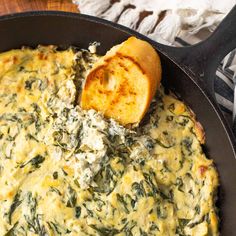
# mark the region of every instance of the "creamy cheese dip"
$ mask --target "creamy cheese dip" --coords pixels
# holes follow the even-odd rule
[[[8,51],[0,54],[0,225],[0,235],[15,235],[19,236],[32,235],[57,235],[148,236],[152,235],[173,236],[177,235],[182,236],[218,236],[218,220],[215,199],[218,182],[218,176],[212,161],[206,158],[201,146],[204,141],[204,135],[201,127],[190,110],[180,101],[173,96],[165,94],[162,89],[158,91],[146,116],[139,127],[127,128],[121,126],[113,120],[104,118],[103,115],[93,110],[84,111],[77,105],[86,74],[98,57],[95,53],[94,45],[90,45],[90,51],[70,49],[60,52],[53,46]]]

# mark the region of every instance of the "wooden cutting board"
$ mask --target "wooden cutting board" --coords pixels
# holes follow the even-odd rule
[[[0,15],[8,14],[18,12],[26,11],[49,10],[57,10],[73,12],[79,12],[77,6],[71,2],[73,1],[71,0],[0,0]]]

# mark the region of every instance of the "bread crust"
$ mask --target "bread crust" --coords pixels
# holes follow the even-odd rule
[[[124,125],[130,124],[139,123],[147,111],[159,85],[161,80],[161,64],[160,59],[154,48],[148,43],[134,37],[131,37],[121,44],[115,46],[108,51],[106,55],[96,62],[87,76],[82,93],[80,104],[83,109],[94,109],[102,112],[106,116],[114,119]]]

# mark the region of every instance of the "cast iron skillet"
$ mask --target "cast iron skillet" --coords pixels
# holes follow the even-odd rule
[[[205,129],[206,135],[206,144],[205,149],[206,153],[209,157],[213,158],[219,172],[221,184],[219,198],[219,203],[221,219],[221,235],[226,236],[231,236],[236,235],[236,224],[235,220],[236,214],[236,159],[235,161],[236,142],[232,132],[221,113],[215,100],[213,89],[213,79],[215,75],[216,67],[223,57],[231,50],[236,47],[236,7],[233,9],[213,35],[205,41],[194,46],[183,48],[173,48],[159,44],[133,31],[121,26],[99,19],[90,16],[61,12],[31,12],[11,15],[0,17],[0,51],[4,51],[20,47],[23,45],[35,47],[39,44],[53,44],[65,47],[73,45],[83,48],[87,48],[89,43],[95,41],[101,42],[98,53],[103,54],[114,45],[126,40],[130,35],[134,35],[151,43],[160,54],[163,68],[163,85],[177,94],[190,106]]]

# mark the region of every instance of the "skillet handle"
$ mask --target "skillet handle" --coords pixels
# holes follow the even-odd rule
[[[180,48],[172,47],[156,43],[157,48],[164,54],[172,60],[188,73],[192,75],[191,77],[198,83],[202,86],[206,88],[213,98],[215,98],[214,89],[214,81],[216,70],[219,64],[224,57],[232,50],[236,47],[236,4],[228,15],[224,19],[219,26],[210,37],[206,39],[206,40],[194,45]]]

